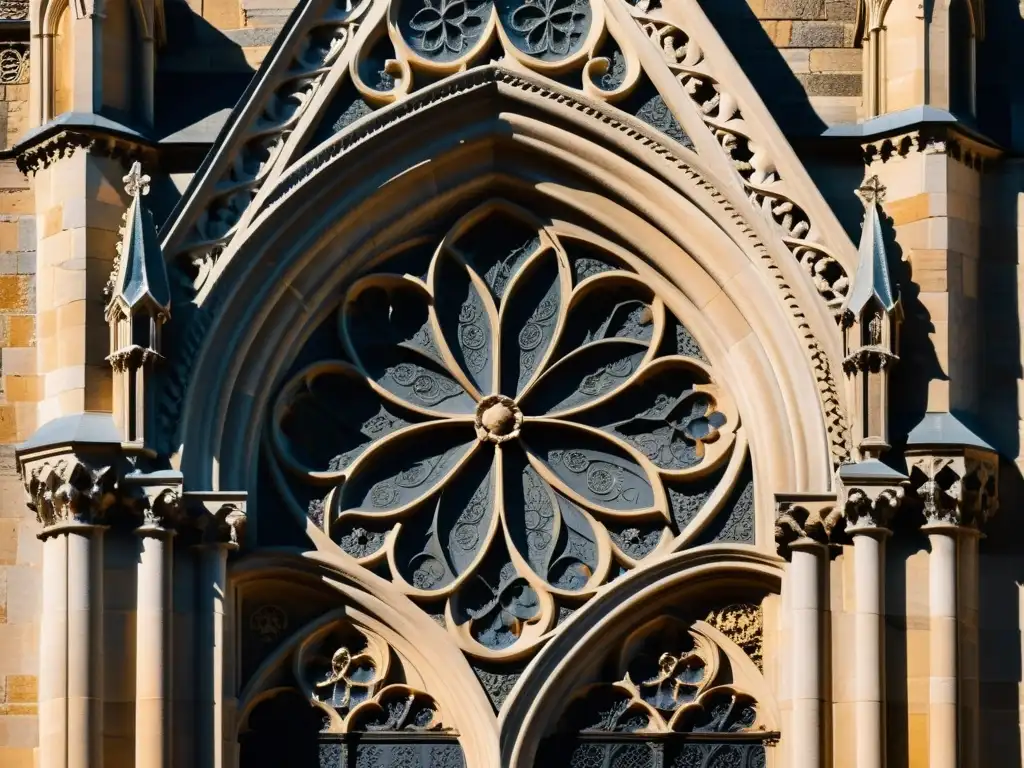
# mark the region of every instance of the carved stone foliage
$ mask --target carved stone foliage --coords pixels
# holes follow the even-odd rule
[[[696,342],[637,271],[638,259],[596,238],[555,232],[509,202],[493,201],[471,211],[438,240],[417,240],[383,258],[347,289],[335,323],[341,357],[310,363],[285,383],[273,407],[267,443],[279,491],[301,515],[304,507],[349,557],[389,578],[430,613],[444,613],[444,623],[463,649],[484,660],[520,658],[555,629],[560,618],[619,575],[666,552],[698,517],[684,509],[690,500],[703,509],[731,454],[739,424],[736,408],[705,362],[691,355]]]
[[[110,463],[94,464],[82,461],[73,456],[62,456],[54,460],[37,463],[27,469],[25,483],[30,508],[35,512],[39,523],[45,528],[64,523],[95,524],[102,522],[107,512],[116,501],[117,468]]]
[[[541,747],[541,756],[573,766],[694,766],[702,768],[765,765],[764,744],[776,735],[768,732],[757,699],[748,692],[743,670],[730,663],[702,621],[689,625],[670,617],[655,619],[628,637],[600,674],[603,680],[583,687],[573,697],[553,734]]]
[[[8,21],[19,21],[27,19],[28,15],[29,5],[28,0],[0,0],[0,19]]]
[[[704,621],[719,630],[744,651],[759,668],[763,668],[763,616],[761,607],[754,604],[741,603],[710,611]]]
[[[710,69],[698,42],[684,31],[657,17],[656,12],[637,5],[630,8],[636,21],[661,52],[665,62],[694,104],[705,123],[717,139],[739,175],[753,205],[769,220],[781,228],[784,243],[811,278],[817,291],[838,318],[850,286],[849,278],[840,262],[822,241],[808,214],[793,197],[769,149],[758,142],[755,131],[745,122],[739,101],[718,80]]]

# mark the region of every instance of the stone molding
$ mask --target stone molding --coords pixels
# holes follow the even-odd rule
[[[894,157],[905,157],[913,153],[947,155],[952,159],[979,172],[986,170],[986,164],[1001,155],[1001,151],[974,139],[947,126],[931,126],[917,129],[877,138],[861,144],[864,162],[867,166],[877,161],[885,162]]]
[[[153,150],[138,142],[107,135],[99,135],[87,132],[74,130],[64,130],[29,146],[19,148],[15,158],[18,169],[25,175],[34,174],[63,159],[69,158],[79,150],[95,155],[121,161],[127,167],[133,162],[151,159]]]

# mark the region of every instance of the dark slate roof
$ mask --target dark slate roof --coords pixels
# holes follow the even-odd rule
[[[110,413],[85,412],[56,418],[44,424],[23,443],[16,448],[19,453],[51,446],[69,444],[120,445],[122,439]]]
[[[167,308],[170,303],[170,290],[158,237],[152,215],[137,195],[129,206],[124,234],[118,272],[114,288],[114,296],[119,297],[130,307],[134,307],[146,300],[154,302],[158,307]]]
[[[876,201],[868,202],[859,248],[859,262],[846,308],[855,314],[860,313],[872,298],[876,298],[887,313],[894,309],[897,299],[893,288],[888,265],[888,259]]]
[[[961,422],[956,416],[947,412],[932,412],[926,414],[920,423],[909,433],[907,441],[907,448],[912,449],[921,446],[939,446],[976,448],[989,451],[995,451],[992,447]]]
[[[880,479],[896,481],[907,480],[907,476],[893,469],[879,460],[875,459],[871,459],[851,464],[845,464],[840,467],[838,474],[841,479],[851,481],[860,481],[874,479]]]
[[[150,138],[136,129],[123,123],[100,114],[81,112],[65,112],[51,120],[26,132],[12,148],[16,152],[20,147],[33,144],[48,135],[69,129],[89,130],[100,133],[122,137],[138,141],[149,142]]]
[[[983,143],[995,146],[993,141],[977,131],[972,121],[960,118],[949,111],[928,105],[919,105],[895,112],[885,114],[856,123],[836,124],[824,130],[821,135],[826,138],[853,138],[865,140],[905,132],[924,125],[942,125],[953,127]]]

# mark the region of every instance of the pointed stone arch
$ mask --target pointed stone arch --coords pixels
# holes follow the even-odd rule
[[[598,670],[625,640],[641,628],[687,606],[697,604],[713,588],[723,595],[746,595],[752,604],[759,604],[763,597],[780,591],[783,563],[775,556],[720,545],[677,554],[617,583],[577,616],[538,655],[513,690],[513,703],[500,720],[501,764],[513,768],[532,767],[542,739],[554,731],[574,694],[601,677]],[[748,655],[716,629],[703,629],[729,657],[731,664],[741,668],[750,693],[759,705],[759,729],[771,733],[781,730],[782,720],[777,694]]]
[[[238,618],[248,619],[249,625],[238,623],[239,636],[233,648],[240,657],[252,642],[259,642],[260,625],[253,621],[254,609],[272,606],[285,618],[277,623],[272,639],[253,663],[237,657],[234,665],[243,674],[232,694],[238,698],[230,740],[235,741],[246,731],[248,718],[260,703],[285,691],[296,691],[321,716],[332,721],[324,730],[336,736],[358,727],[349,715],[372,715],[378,699],[387,705],[388,691],[429,703],[434,712],[431,722],[407,730],[451,735],[462,747],[466,765],[498,765],[496,728],[485,697],[463,656],[445,641],[443,629],[399,594],[388,583],[329,554],[313,555],[266,553],[244,558],[233,565],[230,576],[234,602],[239,606]],[[331,632],[340,629],[343,640],[369,641],[369,648],[351,649],[353,654],[363,651],[373,667],[373,674],[364,687],[369,695],[361,698],[358,712],[354,702],[338,709],[316,687],[315,670],[305,669],[314,654],[331,644]],[[286,597],[301,597],[307,605],[280,601],[282,586]],[[330,647],[327,657],[338,648]]]
[[[466,73],[419,93],[317,149],[275,187],[251,225],[218,260],[215,273],[199,295],[195,315],[179,322],[163,417],[166,430],[192,470],[212,482],[239,484],[251,458],[226,460],[226,389],[216,398],[188,386],[191,380],[215,381],[240,375],[241,358],[226,371],[224,349],[245,350],[257,328],[301,292],[322,286],[327,276],[299,277],[298,271],[318,261],[337,272],[354,266],[362,256],[350,255],[368,242],[372,231],[423,221],[439,206],[496,184],[527,186],[541,199],[565,201],[580,215],[616,229],[629,241],[629,216],[648,223],[652,239],[640,249],[647,259],[679,249],[698,262],[692,286],[707,287],[695,306],[723,307],[718,327],[739,336],[721,339],[718,355],[754,329],[768,378],[787,384],[757,411],[784,411],[795,427],[782,430],[794,435],[794,456],[819,455],[823,440],[836,464],[849,455],[842,395],[832,372],[839,341],[827,309],[817,298],[764,219],[743,217],[744,193],[726,181],[719,182],[698,156],[678,146],[668,146],[638,120],[602,112],[596,105],[523,75],[494,67]],[[831,467],[795,466],[815,460],[799,458],[785,474],[788,486],[828,486]],[[311,311],[320,299],[306,296],[292,310]],[[213,456],[222,473],[219,481],[210,476]],[[612,203],[625,215],[616,226]],[[427,145],[421,139],[425,134],[437,138]],[[293,319],[279,327],[297,328]],[[806,404],[820,402],[813,414]]]
[[[506,202],[539,219],[549,238],[580,236],[628,263],[635,276],[691,334],[705,357],[712,382],[727,387],[738,414],[736,438],[723,483],[735,491],[748,455],[753,462],[745,492],[753,512],[752,533],[744,544],[725,548],[695,534],[725,505],[726,491],[714,489],[693,527],[673,529],[650,561],[618,557],[639,585],[643,574],[685,570],[707,556],[716,562],[709,572],[728,581],[730,569],[774,571],[773,494],[783,488],[822,492],[831,487],[833,466],[849,455],[842,396],[831,372],[839,347],[832,314],[772,221],[751,206],[748,190],[710,161],[643,122],[542,78],[493,65],[459,73],[368,116],[311,150],[253,198],[249,216],[211,266],[192,305],[177,308],[163,417],[182,471],[195,486],[249,491],[249,546],[278,543],[260,535],[261,522],[288,509],[303,531],[301,545],[363,582],[398,615],[417,614],[416,622],[431,622],[423,605],[433,599],[413,577],[400,579],[392,544],[383,561],[372,547],[352,553],[321,516],[280,503],[268,486],[267,435],[278,392],[313,358],[306,355],[319,329],[333,327],[342,297],[394,252],[412,241],[444,242],[453,221]],[[586,594],[563,616],[560,593],[526,579],[542,607],[525,617],[524,645],[500,646],[490,656],[476,646],[488,642],[472,632],[477,617],[449,594],[435,611],[448,625],[437,640],[462,659],[476,659],[470,674],[490,674],[488,665],[520,664],[499,686],[524,675],[500,710],[501,724],[519,716],[523,733],[533,733],[519,711],[520,696],[532,697],[543,650],[602,611],[604,596],[623,594],[622,578],[607,565],[607,547],[587,572]],[[663,513],[656,498],[648,511]]]

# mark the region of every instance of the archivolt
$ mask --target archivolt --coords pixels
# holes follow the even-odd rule
[[[174,435],[180,407],[182,462],[196,482],[215,487],[251,487],[258,428],[252,416],[265,410],[270,382],[289,364],[288,353],[309,333],[340,284],[385,243],[404,236],[456,201],[511,185],[530,189],[540,202],[563,207],[608,230],[661,270],[690,303],[686,321],[736,390],[745,423],[751,427],[757,475],[772,479],[761,487],[821,489],[831,484],[827,445],[836,462],[848,452],[839,393],[828,366],[838,352],[832,321],[765,221],[740,217],[742,191],[730,180],[716,181],[692,152],[678,158],[657,141],[653,131],[625,117],[612,119],[575,97],[492,67],[455,78],[374,115],[361,132],[342,134],[305,160],[302,174],[289,176],[263,202],[263,211],[219,262],[190,328],[179,339],[165,397],[165,424]],[[790,448],[778,450],[781,435],[789,435]],[[817,396],[822,409],[806,409]]]

